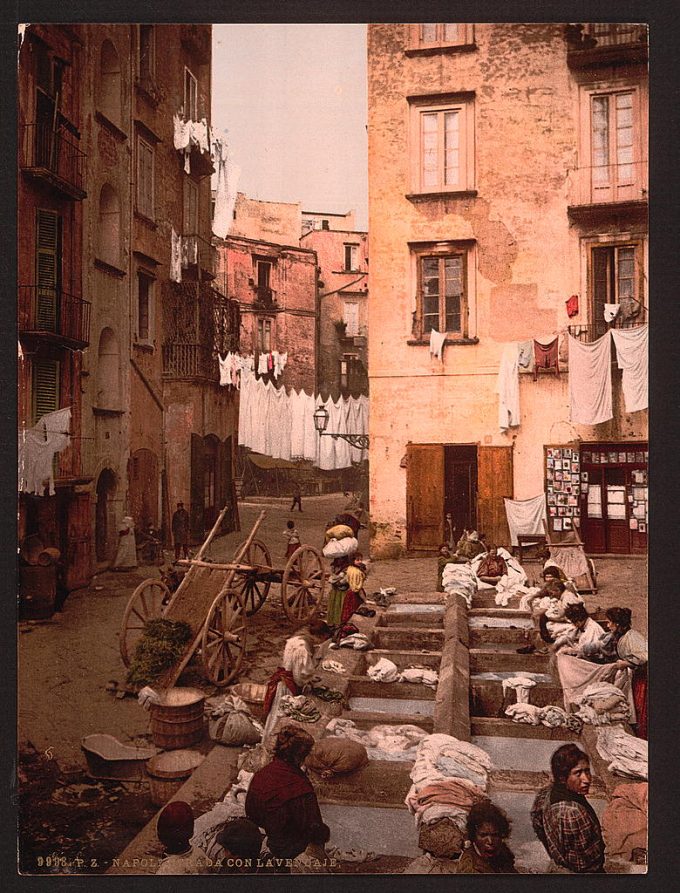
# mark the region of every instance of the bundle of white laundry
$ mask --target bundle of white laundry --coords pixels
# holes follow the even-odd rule
[[[627,721],[631,715],[630,706],[625,693],[614,684],[606,682],[596,682],[587,687],[578,701],[579,709],[576,714],[583,722],[598,726]]]
[[[406,682],[414,684],[423,684],[435,689],[438,682],[438,673],[430,668],[411,666],[400,672],[396,664],[386,658],[380,658],[376,663],[368,668],[367,674],[373,681],[386,683],[399,682]]]
[[[575,716],[568,714],[560,707],[552,705],[542,707],[528,703],[517,702],[508,706],[505,710],[505,714],[511,718],[513,722],[530,724],[534,726],[543,725],[551,728],[564,727],[576,732],[580,732],[583,722]]]
[[[616,774],[631,778],[648,779],[648,742],[629,734],[619,725],[598,729],[596,746],[600,755],[608,764],[609,770]]]
[[[328,723],[327,732],[337,737],[345,737],[358,742],[365,746],[370,759],[375,760],[402,761],[411,761],[415,759],[416,751],[420,742],[427,737],[427,732],[417,726],[408,724],[392,726],[388,725],[377,725],[368,730],[359,729],[353,721],[341,718],[334,718]]]
[[[536,684],[535,680],[526,676],[515,676],[502,679],[502,688],[504,696],[508,690],[514,690],[516,693],[516,702],[519,704],[529,704],[529,692]]]
[[[358,542],[356,538],[352,537],[345,537],[341,539],[330,539],[328,543],[324,546],[322,552],[325,557],[331,559],[348,556],[356,552],[358,548]]]
[[[505,560],[507,568],[507,573],[503,575],[495,587],[496,591],[495,601],[497,605],[505,607],[512,597],[519,596],[528,592],[524,587],[528,579],[526,574],[520,563],[504,547],[498,547],[497,555]],[[478,590],[495,588],[494,586],[479,579],[477,573],[480,565],[488,555],[484,552],[472,560],[470,566],[476,578]]]
[[[442,586],[445,592],[450,596],[460,595],[466,601],[468,608],[471,607],[473,597],[477,589],[477,579],[470,565],[464,564],[449,563],[445,565],[442,575]]]
[[[404,801],[414,816],[417,827],[445,818],[451,819],[460,831],[464,832],[470,805],[484,798],[488,785],[488,774],[491,768],[491,762],[487,753],[479,747],[444,734],[436,733],[423,738],[418,748],[414,765],[410,773],[412,785]]]
[[[245,798],[254,773],[244,770],[240,770],[236,781],[231,785],[222,802],[216,803],[212,809],[196,818],[194,824],[194,834],[190,841],[193,846],[206,850],[213,841],[215,834],[224,823],[230,819],[245,816]]]

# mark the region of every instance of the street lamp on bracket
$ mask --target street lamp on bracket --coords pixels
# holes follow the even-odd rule
[[[349,443],[352,447],[364,450],[369,448],[369,436],[365,434],[356,434],[333,432],[326,431],[329,419],[329,413],[324,405],[320,405],[313,414],[314,424],[316,430],[320,437],[325,436],[330,436],[335,439],[340,438]]]

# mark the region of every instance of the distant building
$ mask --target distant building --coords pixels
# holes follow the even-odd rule
[[[647,409],[628,412],[622,396],[621,371],[612,363],[613,418],[593,425],[571,423],[567,335],[590,344],[612,329],[634,329],[647,323],[647,119],[648,87],[646,27],[634,24],[378,23],[368,25],[369,213],[371,244],[371,297],[369,315],[372,552],[392,556],[406,549],[435,551],[444,537],[445,514],[451,513],[456,534],[476,526],[496,543],[509,544],[503,497],[527,499],[546,492],[552,533],[578,525],[589,553],[645,553],[647,545]],[[519,374],[520,424],[501,432],[496,386],[505,344],[560,334],[561,353],[548,374]],[[446,337],[441,361],[430,355],[431,331]]]
[[[368,393],[368,358],[367,354],[368,314],[368,235],[353,228],[354,216],[353,211],[346,215],[312,216],[303,211],[303,233],[299,244],[316,252],[319,270],[319,318],[320,336],[319,359],[319,389],[324,396],[329,395],[334,400],[341,396],[357,396]],[[334,224],[326,229],[318,225],[327,219]],[[312,225],[305,231],[305,220]],[[347,229],[341,228],[343,221]]]
[[[20,421],[28,426],[50,409],[72,406],[71,447],[58,455],[56,497],[22,496],[20,533],[46,533],[50,511],[69,564],[78,565],[68,582],[87,583],[93,560],[108,562],[115,556],[120,518],[129,513],[137,526],[163,526],[167,533],[175,501],[182,500],[191,510],[193,538],[198,542],[226,502],[232,502],[232,462],[236,446],[237,392],[219,385],[218,353],[238,347],[238,307],[216,291],[211,231],[210,175],[213,171],[207,129],[210,113],[211,26],[196,25],[77,24],[72,26],[28,25],[19,60],[20,132],[19,230],[20,333],[25,359],[20,372]],[[184,152],[175,149],[173,115],[195,123],[197,139]]]

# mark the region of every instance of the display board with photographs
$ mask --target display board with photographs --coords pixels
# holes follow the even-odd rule
[[[556,532],[572,530],[574,521],[578,523],[580,516],[580,499],[582,480],[578,447],[558,446],[554,447],[546,447],[545,458],[545,471],[546,495],[550,528]]]

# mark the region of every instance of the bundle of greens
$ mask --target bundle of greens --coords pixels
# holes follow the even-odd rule
[[[141,636],[136,646],[134,655],[126,680],[131,687],[138,688],[153,684],[182,657],[186,647],[193,637],[192,629],[187,623],[159,618],[147,621]]]

